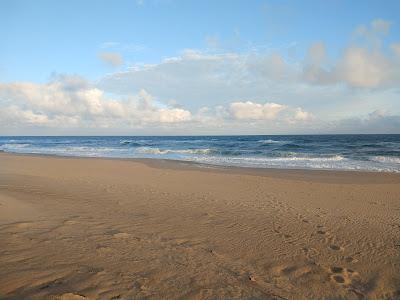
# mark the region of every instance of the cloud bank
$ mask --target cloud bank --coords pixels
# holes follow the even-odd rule
[[[204,107],[196,111],[192,112],[175,104],[167,105],[160,103],[151,95],[143,89],[137,93],[120,98],[116,98],[96,87],[80,76],[58,76],[45,84],[38,84],[21,82],[5,84],[0,84],[0,101],[1,125],[3,129],[12,127],[17,128],[35,127],[40,128],[113,128],[138,129],[142,128],[169,129],[180,124],[185,124],[188,134],[192,128],[203,128],[212,130],[214,125],[221,127],[248,121],[255,121],[265,125],[269,122],[282,122],[289,125],[295,122],[304,122],[311,119],[312,114],[301,109],[275,103],[258,103],[250,101],[235,101],[226,106]]]
[[[120,98],[111,95],[99,89],[89,82],[80,77],[74,76],[59,75],[46,84],[18,83],[0,84],[0,125],[4,134],[20,130],[28,135],[31,129],[39,130],[34,132],[44,132],[40,130],[52,129],[54,133],[73,130],[82,134],[90,132],[104,133],[111,132],[121,132],[125,134],[152,134],[161,133],[196,134],[228,134],[233,132],[245,134],[254,133],[282,133],[302,131],[317,132],[316,130],[350,132],[367,130],[374,131],[397,130],[400,126],[400,117],[390,115],[382,111],[376,111],[363,118],[346,118],[338,121],[326,122],[303,108],[280,103],[268,102],[257,102],[249,100],[235,100],[226,105],[203,107],[195,111],[191,111],[180,106],[172,101],[170,105],[163,104],[145,90],[141,90],[135,94]]]
[[[106,90],[123,94],[144,88],[152,93],[184,101],[184,98],[191,99],[196,102],[207,101],[214,101],[213,97],[218,97],[219,101],[226,102],[235,97],[255,97],[273,93],[280,94],[285,85],[295,89],[303,85],[314,86],[321,88],[332,87],[344,87],[350,92],[355,89],[366,90],[400,88],[400,43],[392,43],[386,47],[382,47],[383,40],[390,30],[391,23],[383,20],[377,19],[367,26],[361,26],[355,30],[353,42],[342,50],[341,54],[337,58],[328,57],[326,46],[323,42],[315,43],[309,47],[306,57],[302,61],[290,62],[284,55],[277,53],[252,51],[245,53],[212,53],[191,49],[183,51],[179,56],[165,59],[161,62],[156,64],[141,64],[133,65],[127,70],[106,76],[99,81],[99,86]]]
[[[343,133],[356,132],[399,133],[400,55],[400,41],[384,45],[383,40],[390,30],[391,22],[377,19],[367,26],[358,26],[353,35],[353,41],[335,58],[330,57],[324,43],[317,42],[310,46],[304,59],[295,63],[280,53],[252,51],[244,53],[222,52],[214,53],[198,50],[186,50],[176,57],[169,57],[156,64],[136,64],[123,71],[112,73],[93,83],[79,76],[63,75],[55,76],[47,83],[18,82],[0,83],[0,116],[1,134],[15,133],[24,134],[31,132],[68,132],[84,134],[239,134],[308,133]],[[115,68],[124,64],[122,56],[117,52],[100,52],[99,58]],[[104,48],[114,47],[116,43],[108,43]]]
[[[23,125],[65,127],[85,127],[140,126],[148,124],[178,123],[190,120],[192,115],[189,111],[179,108],[161,107],[156,104],[152,96],[142,89],[138,94],[118,100],[107,95],[99,89],[94,87],[82,78],[75,76],[60,76],[46,84],[20,83],[0,84],[1,113],[4,118],[0,119],[4,127],[12,124],[19,126]]]

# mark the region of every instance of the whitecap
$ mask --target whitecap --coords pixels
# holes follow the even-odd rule
[[[257,142],[265,144],[284,144],[289,143],[292,141],[280,140],[276,140],[269,139],[265,140],[261,140],[257,141]]]
[[[388,156],[372,156],[374,157],[370,157],[370,160],[382,163],[395,164],[400,164],[400,157]]]
[[[213,150],[211,149],[164,149],[156,148],[144,147],[140,147],[136,149],[137,154],[138,153],[147,154],[159,155],[163,155],[171,153],[182,154],[204,154],[202,155],[208,154],[213,152]]]

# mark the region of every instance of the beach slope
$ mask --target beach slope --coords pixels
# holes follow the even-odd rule
[[[400,295],[400,176],[396,174],[349,172],[229,169],[217,169],[166,161],[94,159],[15,155],[0,153],[0,299],[250,299],[398,299]]]

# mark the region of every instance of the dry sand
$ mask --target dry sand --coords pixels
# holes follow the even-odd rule
[[[314,299],[398,299],[400,295],[400,176],[395,174],[340,172],[220,169],[208,169],[174,162],[65,158],[14,155],[2,153],[0,159],[0,299],[11,299]]]

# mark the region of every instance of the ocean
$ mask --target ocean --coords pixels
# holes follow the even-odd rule
[[[169,159],[196,162],[208,165],[265,168],[313,169],[336,170],[352,170],[386,172],[400,172],[400,135],[386,135],[263,135],[241,136],[57,136],[43,136],[39,137],[15,136],[0,137],[0,151],[15,153],[47,154],[65,156],[123,158],[142,158]]]

